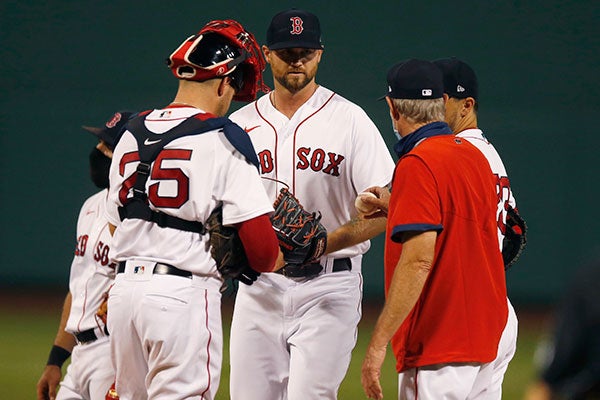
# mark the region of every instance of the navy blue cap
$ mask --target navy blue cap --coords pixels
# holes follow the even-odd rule
[[[435,99],[443,97],[444,89],[442,73],[436,65],[428,61],[416,59],[409,59],[400,62],[390,68],[387,74],[388,91],[384,97],[388,97],[398,99]]]
[[[463,99],[469,97],[473,97],[476,101],[478,98],[478,82],[474,70],[466,63],[454,57],[432,61],[441,69],[443,74],[444,86],[444,92],[451,98],[458,98]]]
[[[280,12],[273,17],[267,31],[267,47],[272,50],[291,48],[323,49],[324,47],[321,41],[321,32],[319,20],[316,15],[306,11],[293,8],[288,10]]]
[[[118,111],[107,121],[103,127],[98,127],[82,126],[82,128],[92,133],[100,139],[104,141],[109,147],[114,149],[128,121],[134,114],[134,112],[126,111]]]

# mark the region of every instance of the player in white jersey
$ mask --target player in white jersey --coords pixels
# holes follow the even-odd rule
[[[323,49],[320,39],[320,26],[316,16],[303,10],[291,9],[275,15],[267,32],[267,45],[262,48],[273,74],[275,90],[229,116],[247,131],[257,152],[265,187],[272,201],[276,198],[280,189],[286,185],[308,211],[321,211],[321,221],[328,231],[327,255],[320,259],[323,271],[316,277],[296,277],[275,273],[262,274],[253,286],[240,286],[236,299],[231,332],[231,367],[230,390],[232,399],[334,399],[347,370],[357,334],[357,325],[361,316],[362,283],[361,266],[362,255],[369,249],[369,239],[385,230],[384,218],[368,220],[358,217],[354,205],[357,194],[369,186],[390,184],[394,163],[377,128],[361,108],[328,89],[316,84],[315,77]]]
[[[103,128],[83,127],[96,135],[100,141],[90,155],[90,171],[92,182],[102,190],[87,199],[80,210],[77,226],[77,239],[75,253],[70,272],[69,290],[64,303],[60,324],[47,365],[37,385],[37,399],[104,399],[114,379],[114,370],[110,356],[109,336],[106,327],[96,313],[113,281],[115,273],[115,264],[111,262],[108,256],[111,238],[105,213],[109,181],[109,169],[113,151],[122,129],[132,113],[123,111],[115,113]],[[56,393],[61,376],[61,366],[70,355],[71,361],[64,379],[60,384],[60,390]]]
[[[228,110],[232,100],[253,100],[261,86],[261,73],[265,65],[254,37],[234,20],[213,21],[182,43],[169,58],[171,71],[179,80],[179,88],[174,100],[164,108],[145,112],[130,121],[115,152],[111,169],[109,199],[106,216],[115,229],[110,256],[118,263],[117,274],[108,302],[108,324],[116,373],[116,387],[121,399],[213,399],[219,386],[223,342],[220,308],[222,278],[211,255],[209,240],[204,224],[213,210],[222,206],[223,224],[237,227],[251,267],[259,272],[272,271],[279,251],[277,239],[268,218],[273,208],[259,177],[255,152],[247,135],[241,128],[222,117]]]
[[[503,162],[495,148],[487,139],[478,127],[477,115],[478,103],[478,82],[474,70],[466,63],[455,58],[447,58],[433,61],[442,70],[444,81],[444,94],[446,111],[445,116],[446,121],[456,136],[466,139],[481,151],[486,158],[496,179],[498,200],[497,211],[498,237],[500,249],[502,249],[505,235],[508,206],[516,210],[516,203],[506,170]],[[498,400],[501,396],[501,386],[506,369],[516,350],[516,346],[518,323],[514,309],[509,299],[507,298],[509,312],[507,323],[507,327],[504,331],[499,348],[499,353],[494,366],[494,385],[488,389],[489,396],[495,395]]]

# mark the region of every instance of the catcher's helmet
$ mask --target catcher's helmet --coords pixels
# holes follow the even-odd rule
[[[266,65],[257,42],[252,34],[248,32],[237,22],[233,20],[225,20],[221,21],[211,21],[196,34],[185,40],[170,56],[167,63],[175,76],[180,79],[196,81],[202,81],[223,76],[231,76],[233,85],[237,90],[233,100],[244,101],[253,101],[258,91],[268,92],[269,88],[262,81],[262,72]]]

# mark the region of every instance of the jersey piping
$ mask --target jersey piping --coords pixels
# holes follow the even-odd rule
[[[330,96],[319,108],[309,115],[306,118],[299,122],[294,131],[293,145],[292,168],[291,167],[292,173],[292,193],[295,193],[296,175],[296,171],[295,167],[297,154],[296,153],[296,136],[301,126],[312,117],[319,112],[332,100],[336,94],[334,91]],[[278,160],[277,156],[278,152],[278,141],[277,130],[272,123],[267,120],[260,111],[258,107],[258,102],[255,102],[254,106],[256,111],[260,118],[266,122],[273,130],[275,137],[274,160],[275,175],[275,179],[278,179]]]

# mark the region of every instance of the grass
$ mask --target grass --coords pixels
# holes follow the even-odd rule
[[[0,310],[0,361],[0,385],[4,398],[19,399],[34,399],[36,391],[35,387],[45,364],[46,358],[56,332],[62,300],[58,297],[43,303],[43,307],[29,304],[24,306],[7,299]],[[527,384],[533,377],[535,373],[532,360],[536,344],[544,333],[540,320],[527,314],[518,312],[520,327],[517,352],[505,375],[503,399],[521,399]],[[339,399],[365,399],[360,382],[360,369],[366,346],[370,337],[372,323],[377,313],[377,308],[365,308],[365,317],[359,326],[359,336],[348,373],[340,388]],[[390,349],[382,370],[382,385],[386,399],[397,399],[397,376],[394,369],[395,363]],[[229,398],[228,380],[229,372],[226,336],[222,378],[217,400],[225,400]],[[225,304],[224,311],[225,332],[228,332],[229,312],[229,305]]]

